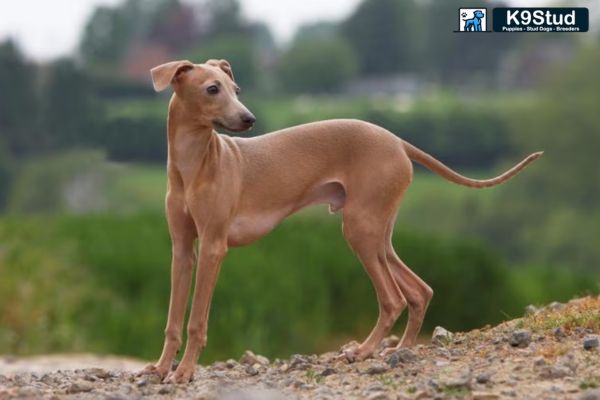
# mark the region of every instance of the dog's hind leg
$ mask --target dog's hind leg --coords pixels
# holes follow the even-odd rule
[[[386,256],[396,283],[400,289],[407,302],[409,314],[407,324],[402,338],[398,347],[406,347],[415,345],[417,337],[422,325],[426,311],[433,294],[433,290],[419,277],[403,263],[394,250],[392,243],[393,225],[393,220],[388,230],[388,236],[386,246]]]
[[[385,251],[385,230],[389,218],[379,216],[365,215],[364,210],[352,208],[352,204],[348,204],[344,209],[343,218],[343,232],[346,239],[353,251],[362,263],[372,282],[376,292],[379,308],[379,314],[376,324],[367,338],[357,347],[344,350],[345,355],[349,361],[360,361],[370,356],[375,350],[382,340],[389,332],[407,304],[396,284],[387,262]]]

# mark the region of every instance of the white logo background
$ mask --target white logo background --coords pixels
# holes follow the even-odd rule
[[[474,12],[480,10],[485,15],[481,19],[481,31],[487,31],[487,8],[460,8],[458,12],[458,21],[459,31],[463,32],[466,31],[465,26],[465,20],[474,19]]]

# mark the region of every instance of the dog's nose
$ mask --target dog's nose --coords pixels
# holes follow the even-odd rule
[[[256,121],[256,119],[254,115],[250,113],[246,114],[243,114],[241,118],[243,123],[249,125],[253,125]]]

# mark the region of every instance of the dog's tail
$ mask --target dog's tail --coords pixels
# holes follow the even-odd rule
[[[426,167],[435,173],[452,182],[461,185],[473,188],[485,188],[495,186],[503,183],[515,176],[529,164],[541,156],[543,151],[537,152],[530,155],[513,167],[502,174],[492,179],[478,180],[465,177],[454,171],[432,156],[405,141],[403,141],[406,152],[410,159]]]

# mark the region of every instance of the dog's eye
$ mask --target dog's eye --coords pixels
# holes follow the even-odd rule
[[[207,87],[207,93],[211,95],[215,95],[215,94],[219,93],[219,89],[218,86],[214,85],[210,85],[212,86]]]

